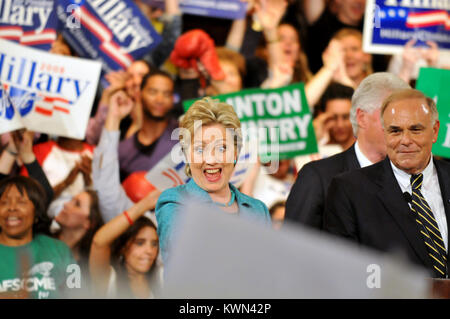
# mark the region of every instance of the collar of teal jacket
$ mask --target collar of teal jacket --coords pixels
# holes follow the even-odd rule
[[[259,210],[261,210],[260,205],[255,204],[259,202],[252,198],[248,197],[243,194],[233,185],[229,183],[230,190],[235,194],[236,201],[238,205],[239,209],[239,213],[246,215],[247,212],[253,215]],[[192,178],[186,183],[186,188],[192,195],[196,196],[201,203],[214,204],[210,196],[207,191],[198,186]]]

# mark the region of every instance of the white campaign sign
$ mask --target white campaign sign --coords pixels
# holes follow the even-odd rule
[[[148,172],[146,176],[147,180],[154,186],[161,191],[184,184],[190,179],[185,173],[185,162],[181,147],[179,143],[173,147],[171,152],[170,152],[163,158],[150,170]]]
[[[4,40],[0,40],[0,134],[21,128],[25,128],[34,131],[79,139],[84,139],[87,124],[98,84],[101,68],[101,62],[52,54],[39,50],[26,47]]]

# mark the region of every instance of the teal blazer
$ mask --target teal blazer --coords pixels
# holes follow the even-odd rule
[[[156,205],[155,213],[158,225],[157,230],[159,238],[160,250],[165,263],[167,259],[167,251],[171,240],[173,236],[173,228],[179,215],[182,212],[181,207],[187,200],[194,201],[199,204],[214,205],[213,201],[207,192],[196,184],[192,178],[188,183],[172,188],[166,190],[160,195]],[[231,190],[235,195],[239,210],[239,216],[255,219],[269,225],[271,224],[271,218],[267,206],[261,201],[248,196],[242,193],[235,187],[231,184],[229,184]]]

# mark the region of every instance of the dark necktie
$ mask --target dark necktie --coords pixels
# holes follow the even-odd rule
[[[436,274],[441,278],[446,278],[447,274],[447,263],[445,246],[437,223],[434,217],[431,209],[420,191],[423,180],[423,174],[411,175],[412,199],[411,208],[414,213],[416,213],[416,221],[419,225],[420,232],[422,236],[426,246]]]

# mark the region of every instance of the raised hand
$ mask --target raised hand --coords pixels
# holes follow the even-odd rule
[[[328,68],[334,72],[338,69],[343,62],[344,60],[344,54],[343,50],[342,45],[339,40],[335,39],[332,39],[329,43],[327,47],[324,51],[322,55],[322,58],[324,66]]]
[[[411,38],[405,45],[402,55],[402,66],[399,72],[398,76],[404,80],[405,82],[409,83],[410,79],[415,66],[420,57],[421,53],[419,49],[414,47],[416,40]]]
[[[138,205],[143,211],[147,211],[152,210],[155,208],[156,204],[157,201],[161,193],[162,192],[158,189],[155,189],[147,194],[139,203],[138,201]]]
[[[334,81],[350,87],[354,87],[355,83],[350,79],[348,75],[345,67],[344,54],[341,42],[336,39],[332,39],[324,52],[323,51],[322,57],[323,63],[325,68],[329,69],[333,74],[332,78]]]
[[[76,165],[78,166],[80,173],[81,171],[86,186],[88,186],[92,185],[92,179],[91,175],[92,169],[92,158],[86,155],[81,156],[81,161]]]
[[[133,99],[135,104],[130,114],[132,121],[131,125],[126,133],[125,137],[127,138],[131,136],[141,129],[143,122],[143,116],[144,118],[143,112],[141,96],[141,92],[142,91],[138,90],[134,92],[134,94]]]
[[[126,82],[130,76],[126,71],[122,70],[118,71],[113,71],[105,75],[106,80],[109,82],[110,86],[111,86],[115,88],[124,88]]]
[[[330,113],[324,112],[319,115],[313,120],[313,125],[316,136],[317,142],[324,138],[329,138],[329,132],[334,123],[333,119],[334,115]]]
[[[403,65],[409,67],[413,67],[420,57],[420,50],[414,47],[417,41],[414,39],[410,39],[405,45],[405,47],[402,56],[403,61]]]
[[[114,71],[105,75],[106,80],[108,81],[110,85],[106,88],[103,90],[100,104],[109,104],[111,96],[116,92],[119,90],[124,90],[126,86],[126,82],[130,79],[130,74],[124,71]]]
[[[35,160],[35,156],[32,149],[33,145],[34,132],[30,131],[22,130],[18,130],[11,133],[11,136],[20,158],[25,164],[29,164]]]
[[[255,13],[259,23],[264,31],[276,29],[281,19],[284,14],[287,7],[287,0],[255,0],[254,7]]]
[[[439,58],[439,49],[437,43],[432,41],[426,41],[427,45],[429,45],[429,48],[423,48],[420,50],[421,56],[427,63],[428,66],[437,66]]]
[[[63,181],[56,185],[53,189],[54,194],[54,198],[56,198],[68,187],[74,182],[80,172],[80,168],[78,164],[72,168],[72,169],[68,175]]]
[[[124,90],[119,90],[112,94],[110,99],[108,113],[107,118],[105,124],[105,128],[111,131],[115,131],[119,129],[120,121],[128,115],[132,110],[135,104],[132,98],[127,95]]]

